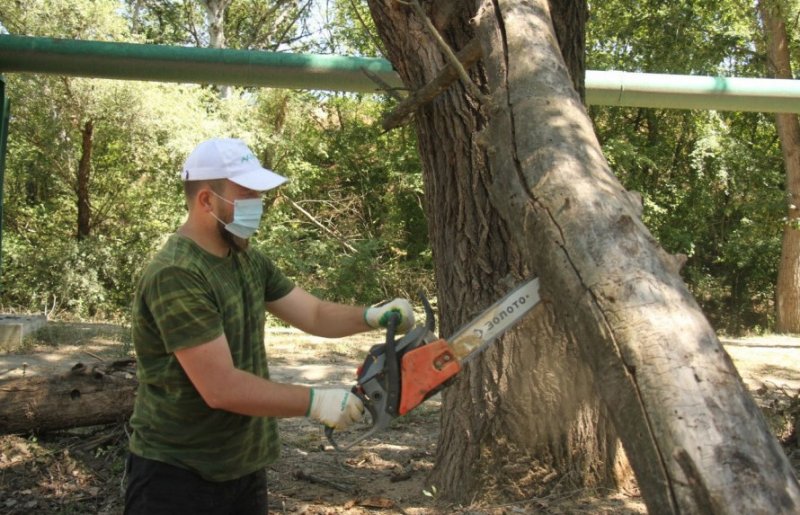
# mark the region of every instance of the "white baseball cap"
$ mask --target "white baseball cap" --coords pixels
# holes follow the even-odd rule
[[[246,188],[258,191],[265,191],[276,187],[286,182],[287,178],[277,174],[272,171],[262,167],[257,158],[242,140],[231,138],[215,138],[200,143],[190,154],[186,160],[181,176],[183,181],[189,181],[227,179]]]

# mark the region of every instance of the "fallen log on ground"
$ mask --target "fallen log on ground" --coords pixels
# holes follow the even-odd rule
[[[69,372],[55,375],[20,378],[0,382],[0,434],[34,431],[38,432],[126,421],[132,413],[137,383],[134,358],[111,362],[102,362],[89,365],[77,363]]]

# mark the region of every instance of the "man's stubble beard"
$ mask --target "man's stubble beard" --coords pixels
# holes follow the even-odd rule
[[[219,233],[223,240],[228,244],[232,251],[237,252],[246,250],[249,245],[249,240],[237,237],[225,228],[225,224],[218,221],[217,225]]]

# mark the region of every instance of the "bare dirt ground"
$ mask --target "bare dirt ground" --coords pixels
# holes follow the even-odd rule
[[[371,513],[431,515],[454,513],[476,515],[527,513],[591,513],[624,514],[647,513],[642,500],[632,494],[587,491],[551,491],[543,495],[500,501],[475,500],[465,507],[443,503],[425,480],[433,464],[438,431],[439,398],[434,397],[383,433],[344,453],[334,452],[319,427],[301,418],[280,421],[283,446],[282,459],[268,468],[270,513],[357,515]],[[127,442],[127,429],[124,423],[40,434],[0,436],[0,514],[121,513],[124,459]],[[759,404],[763,407],[774,433],[780,438],[789,438],[787,422],[800,394],[800,338],[764,337],[722,340]],[[50,323],[21,354],[0,355],[0,381],[20,376],[65,371],[77,362],[120,358],[131,353],[125,329],[112,325]],[[382,337],[379,333],[346,340],[327,340],[306,336],[294,331],[273,329],[267,337],[273,380],[312,385],[352,385],[355,369],[368,348]],[[366,430],[366,424],[338,436],[343,443]],[[785,447],[797,470],[800,466],[800,452],[791,445]]]

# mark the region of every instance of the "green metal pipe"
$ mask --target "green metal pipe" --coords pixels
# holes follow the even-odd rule
[[[25,72],[90,77],[171,82],[188,82],[285,88],[365,92],[374,92],[380,89],[367,73],[372,74],[391,87],[402,87],[402,82],[388,61],[382,59],[325,55],[302,54],[71,40],[7,35],[0,35],[0,72]],[[712,77],[588,70],[586,74],[586,101],[591,105],[800,113],[800,81],[792,80]]]
[[[365,69],[393,87],[403,86],[388,60],[369,58],[238,50],[72,40],[6,35],[0,35],[0,73],[25,72],[87,77],[168,82],[187,82],[247,86],[365,92],[374,92],[381,88],[364,73]]]
[[[585,80],[586,86],[586,100],[588,104],[639,107],[718,110],[800,113],[800,81],[784,79],[735,78],[658,74],[635,73],[616,71],[587,71]]]

